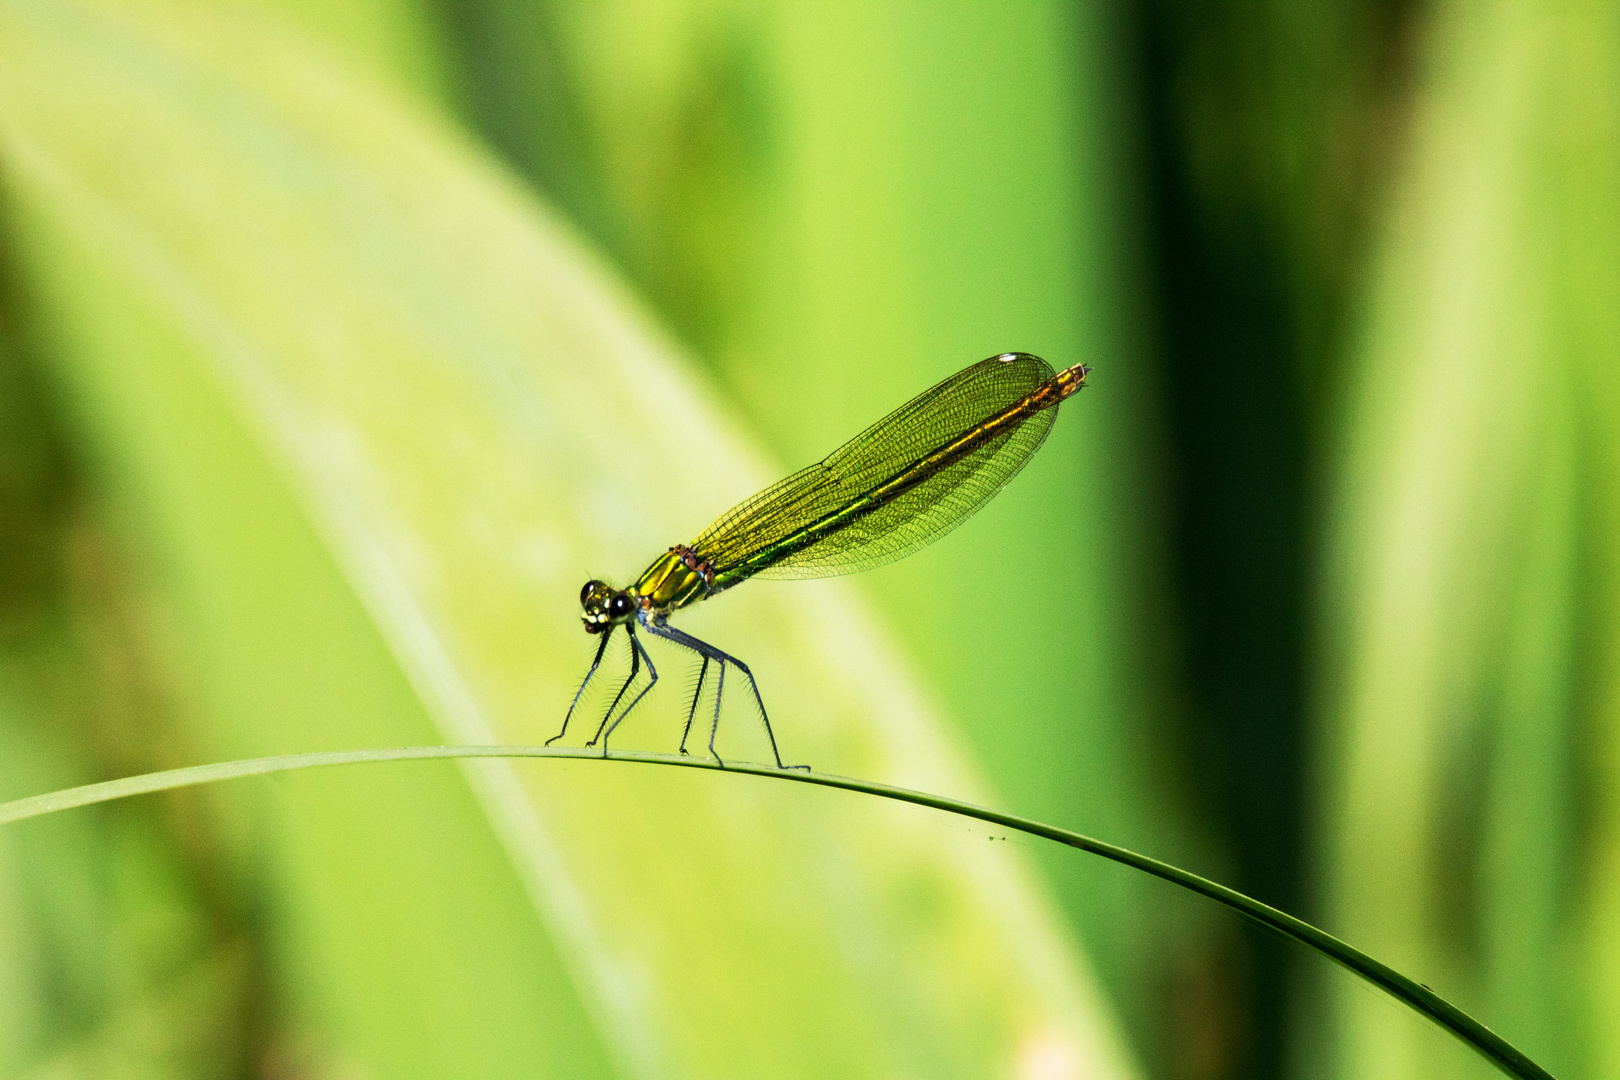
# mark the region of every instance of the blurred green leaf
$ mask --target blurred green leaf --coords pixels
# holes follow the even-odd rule
[[[626,297],[557,222],[453,132],[248,15],[194,4],[41,4],[0,5],[0,150],[28,282],[111,497],[143,546],[193,687],[197,745],[219,757],[418,740],[536,743],[552,733],[587,654],[576,620],[578,582],[590,572],[620,579],[772,475]],[[997,845],[904,812],[875,812],[738,783],[562,771],[544,778],[487,763],[466,772],[515,873],[505,871],[466,791],[441,771],[289,781],[243,808],[276,880],[279,949],[297,976],[294,1005],[318,1055],[390,1076],[497,1075],[541,1069],[573,1075],[1013,1075],[1044,1067],[1105,1076],[1126,1073],[1108,1021],[1023,862]],[[979,785],[905,679],[887,638],[839,583],[752,587],[690,619],[695,632],[747,650],[791,759],[971,798]],[[669,746],[683,703],[666,691],[623,732],[626,745]],[[732,754],[759,756],[758,738],[740,709],[724,725]],[[548,941],[519,902],[519,885],[543,917]],[[678,687],[682,659],[654,653]]]
[[[222,878],[221,846],[187,814],[194,802],[183,797],[131,804],[18,830],[0,839],[0,1076],[235,1076],[260,1057],[267,1026],[250,1017],[269,997],[241,894]],[[159,768],[175,742],[172,720],[104,535],[85,508],[71,450],[38,373],[22,359],[26,348],[9,276],[0,272],[0,577],[0,793],[10,794]]]
[[[1412,145],[1374,280],[1332,519],[1327,661],[1333,738],[1325,758],[1331,927],[1469,1008],[1560,1075],[1610,1075],[1620,1061],[1615,1032],[1615,780],[1617,582],[1615,484],[1620,428],[1613,423],[1620,330],[1613,299],[1620,281],[1620,24],[1612,4],[1489,0],[1441,4],[1432,26]],[[1432,1077],[1458,1074],[1356,994],[1341,997],[1343,1075]]]

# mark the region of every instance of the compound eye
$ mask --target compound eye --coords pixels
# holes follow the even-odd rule
[[[618,593],[612,597],[609,606],[611,615],[615,618],[621,618],[630,614],[632,607],[629,597],[623,593]]]

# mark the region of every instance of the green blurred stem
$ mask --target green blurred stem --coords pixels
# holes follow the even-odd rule
[[[135,795],[257,775],[327,766],[442,758],[543,758],[675,766],[757,776],[847,790],[941,810],[1054,841],[1127,865],[1217,901],[1262,925],[1310,947],[1381,988],[1461,1039],[1507,1074],[1527,1080],[1551,1080],[1551,1075],[1499,1036],[1442,997],[1329,934],[1286,913],[1205,878],[1135,852],[1064,829],[938,795],[853,778],[740,763],[719,766],[708,758],[646,753],[616,753],[609,757],[591,750],[534,746],[423,746],[285,755],[176,769],[56,791],[0,804],[0,824]]]

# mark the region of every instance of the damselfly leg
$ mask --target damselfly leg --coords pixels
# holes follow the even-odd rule
[[[602,741],[604,757],[607,752],[607,739],[628,714],[652,688],[658,679],[657,671],[650,657],[636,637],[633,627],[627,625],[625,629],[629,637],[632,649],[630,673],[615,696],[587,747],[594,747],[598,741]],[[565,736],[573,713],[601,664],[614,628],[610,626],[601,633],[601,643],[596,651],[590,668],[574,696],[558,734],[547,740],[545,745],[550,746]],[[614,720],[614,714],[620,702],[638,676],[642,659],[645,659],[650,679]]]
[[[607,756],[607,741],[617,727],[658,681],[658,675],[650,656],[636,637],[633,625],[626,624],[632,647],[632,665],[630,674],[609,708],[596,735],[585,745],[592,748],[600,738],[603,748],[603,756]],[[635,680],[641,660],[645,660],[649,674],[648,684],[641,689],[620,714],[610,725],[609,720],[622,697]]]
[[[787,766],[783,763],[756,680],[745,663],[713,646],[681,631],[654,617],[641,623],[650,633],[688,648],[719,665],[715,711],[711,729],[709,749],[717,764],[724,766],[724,762],[717,753],[714,745],[717,732],[726,665],[734,666],[747,680],[756,703],[777,767],[782,769],[791,768],[809,769],[808,765]],[[696,702],[695,696],[691,711],[695,712]]]
[[[557,735],[547,740],[544,745],[549,746],[564,737],[573,713],[586,689],[599,668],[607,647],[613,627],[610,627],[601,634],[601,641],[588,671],[575,694],[565,717],[564,723]]]
[[[687,755],[686,744],[695,715],[695,711],[700,700],[705,678],[710,662],[709,656],[703,656],[687,719],[678,750],[681,755]],[[723,685],[723,665],[720,670]]]

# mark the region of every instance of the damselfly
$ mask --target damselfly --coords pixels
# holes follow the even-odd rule
[[[728,666],[745,677],[779,769],[784,767],[755,678],[742,661],[667,624],[669,615],[752,578],[813,578],[858,572],[891,562],[926,546],[967,518],[1004,487],[1039,448],[1053,424],[1059,403],[1084,386],[1089,368],[1081,364],[1056,373],[1042,358],[1010,352],[974,364],[912,399],[819,462],[772,485],[725,513],[688,545],[676,545],[654,562],[629,589],[616,589],[597,579],[587,582],[581,593],[585,631],[602,637],[588,672],[572,700],[561,731],[548,744],[562,738],[585,690],[597,672],[615,627],[624,626],[631,645],[631,671],[611,702],[588,746],[603,745],[659,679],[651,658],[636,635],[636,627],[695,652],[702,660],[679,749],[683,755],[710,666],[716,667],[715,703],[708,746],[717,763],[724,765],[714,747]],[[648,682],[619,710],[645,662]]]

